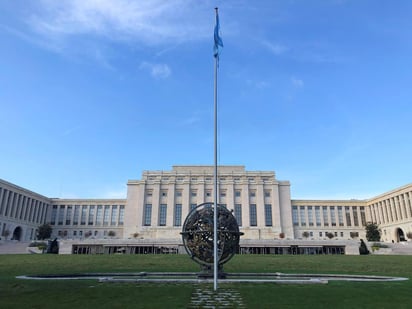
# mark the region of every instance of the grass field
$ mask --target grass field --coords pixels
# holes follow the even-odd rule
[[[195,286],[190,284],[157,284],[99,283],[94,280],[26,280],[14,278],[18,275],[51,274],[62,274],[92,272],[186,271],[191,272],[199,270],[198,266],[185,255],[8,255],[0,255],[0,308],[187,308]],[[239,291],[246,308],[412,308],[412,280],[399,282],[330,282],[326,285],[235,284],[222,284],[219,288]],[[264,255],[240,255],[235,257],[225,265],[225,272],[268,272],[361,274],[397,276],[412,278],[412,256],[286,256]]]

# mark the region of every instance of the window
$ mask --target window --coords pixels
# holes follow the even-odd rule
[[[51,224],[54,225],[55,225],[56,221],[57,212],[57,208],[58,206],[57,205],[53,205],[51,216]]]
[[[234,213],[234,215],[239,226],[243,225],[242,224],[242,211],[241,204],[235,204]]]
[[[298,210],[297,206],[292,206],[292,218],[293,224],[294,226],[298,226],[299,225],[298,214]]]
[[[305,208],[304,206],[300,206],[299,211],[300,209],[300,220],[301,226],[306,226]]]
[[[316,222],[316,226],[321,226],[321,221],[320,210],[320,206],[315,206],[315,214]]]
[[[117,205],[113,205],[112,207],[111,216],[111,224],[112,226],[116,225],[117,221],[118,207]]]
[[[350,208],[351,207],[346,206],[345,209],[345,213],[347,226],[351,226]]]
[[[322,208],[323,216],[324,226],[328,226],[329,225],[328,221],[328,217],[327,206],[323,206]]]
[[[144,226],[150,226],[151,224],[152,207],[152,205],[150,204],[146,204],[144,210],[143,219],[144,217],[144,223],[143,221]]]
[[[264,193],[265,197],[270,197],[271,196],[271,192],[269,191],[265,191]]]
[[[177,204],[175,205],[174,214],[174,226],[181,226],[182,212],[182,204]]]
[[[365,209],[362,205],[362,207],[360,207],[361,221],[363,226],[366,226],[366,218],[365,213]]]
[[[211,195],[211,191],[207,191],[206,194],[207,197],[210,197]]]
[[[109,223],[110,211],[110,207],[109,205],[105,205],[104,210],[103,225],[107,226]]]
[[[79,215],[80,211],[80,207],[79,205],[75,205],[74,212],[73,221],[73,225],[78,225]]]
[[[272,226],[272,205],[270,204],[265,204],[265,226]]]
[[[256,192],[254,191],[250,191],[250,197],[255,197],[256,196]]]
[[[333,206],[330,207],[331,219],[331,224],[332,226],[336,226],[336,216],[335,207]]]
[[[235,192],[235,197],[241,197],[241,191],[237,190]]]
[[[340,206],[338,206],[338,214],[339,226],[344,226],[343,217],[342,207]]]
[[[308,206],[308,218],[309,226],[313,226],[314,225],[313,220],[313,213],[312,206]]]
[[[340,237],[344,237],[344,232],[340,232]]]
[[[193,202],[190,206],[190,211],[197,207],[197,204],[193,204]]]
[[[321,232],[319,232],[319,237],[322,237],[323,233]]]
[[[162,197],[167,197],[167,192],[166,191],[162,191],[161,194]]]
[[[250,226],[257,226],[257,215],[256,204],[250,204],[250,210],[249,208],[250,218]]]
[[[197,191],[191,191],[191,195],[192,197],[196,197],[197,195]]]
[[[88,225],[93,225],[94,223],[94,222],[95,206],[93,205],[91,205],[89,209]]]
[[[67,206],[66,220],[65,224],[68,225],[72,224],[71,223],[72,210],[72,206],[70,205]]]
[[[226,197],[226,191],[221,191],[220,193],[220,197]]]
[[[167,208],[167,204],[160,204],[159,209],[159,226],[166,226]]]
[[[102,212],[103,208],[103,206],[102,205],[98,205],[97,207],[96,220],[96,225],[100,225],[102,224],[103,210]]]
[[[125,208],[124,208],[125,206],[124,205],[120,205],[119,214],[119,219],[118,223],[119,225],[123,225],[124,223],[124,216]]]
[[[81,220],[80,224],[82,225],[85,225],[86,223],[87,210],[87,206],[82,206],[81,215],[81,219],[80,222]]]
[[[181,197],[182,195],[182,191],[176,191],[176,195],[177,197]]]
[[[354,223],[355,226],[359,226],[358,213],[357,208],[354,206],[352,206],[353,215]]]

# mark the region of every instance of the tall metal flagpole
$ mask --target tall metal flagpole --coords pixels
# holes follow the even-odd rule
[[[218,104],[217,95],[217,84],[218,76],[219,54],[219,46],[223,46],[222,40],[219,36],[219,28],[218,9],[216,6],[215,10],[216,16],[216,23],[214,33],[214,56],[215,60],[214,65],[214,226],[214,267],[214,290],[216,291],[218,288],[218,248],[217,244],[218,234],[217,230],[218,228],[218,188],[218,159],[217,152],[218,154],[217,144],[218,129],[217,122],[217,102]]]

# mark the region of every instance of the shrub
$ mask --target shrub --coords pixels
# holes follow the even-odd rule
[[[44,242],[33,242],[29,244],[29,247],[36,247],[40,250],[45,250],[47,248],[47,244]]]

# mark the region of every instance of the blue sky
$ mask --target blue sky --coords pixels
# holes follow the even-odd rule
[[[50,197],[91,198],[126,197],[127,179],[140,179],[143,170],[170,170],[173,165],[213,165],[213,45],[214,7],[219,6],[221,30],[224,47],[220,57],[219,90],[219,164],[245,165],[247,170],[273,170],[278,180],[290,180],[292,199],[369,198],[411,182],[412,64],[412,1],[334,0],[325,1],[285,0],[236,1],[154,0],[150,1],[104,0],[2,0],[0,7],[0,178]]]

